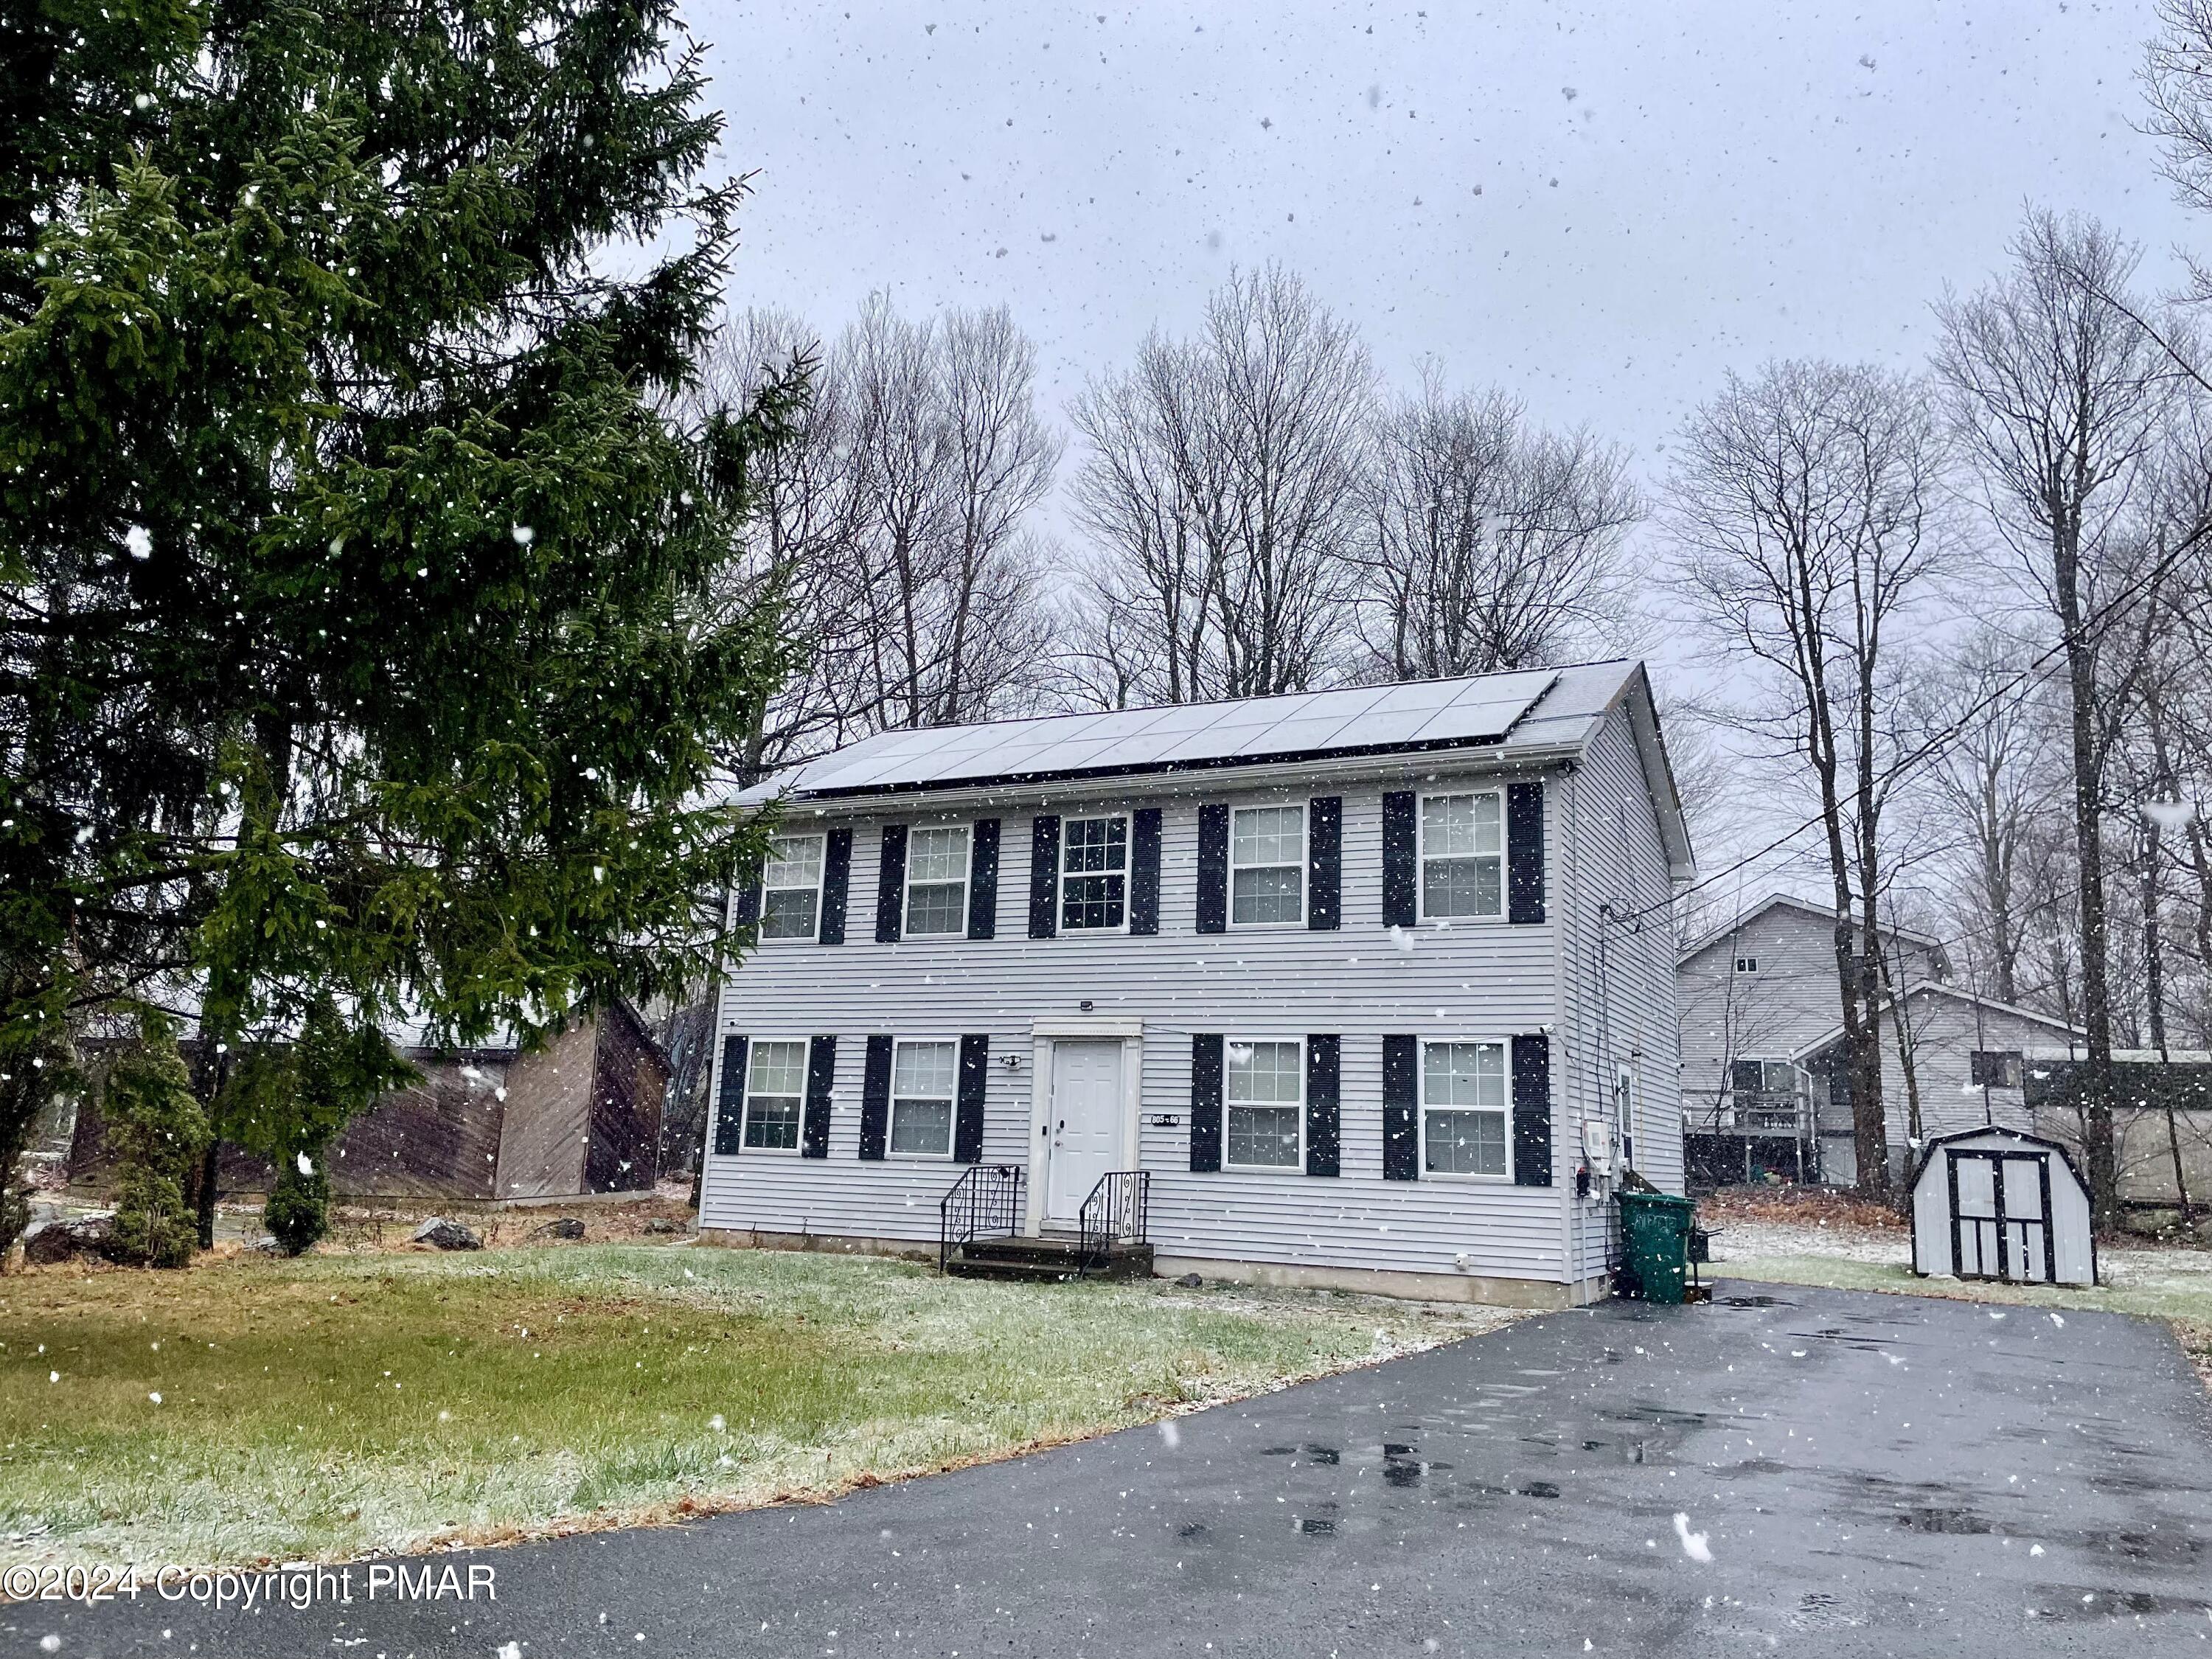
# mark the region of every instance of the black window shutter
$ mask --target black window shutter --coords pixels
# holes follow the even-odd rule
[[[1227,915],[1230,809],[1226,804],[1208,804],[1200,807],[1196,908],[1196,929],[1200,933],[1225,933]]]
[[[833,828],[827,831],[818,940],[823,945],[842,945],[845,936],[853,835],[850,825]]]
[[[897,942],[902,935],[903,900],[908,827],[903,824],[886,824],[882,831],[876,919],[876,940],[879,943]]]
[[[859,1158],[865,1160],[882,1160],[886,1153],[894,1039],[890,1035],[872,1035],[867,1039],[859,1140]]]
[[[1133,813],[1129,913],[1129,932],[1135,936],[1156,935],[1158,932],[1158,904],[1162,837],[1162,810],[1156,807],[1139,808]]]
[[[732,906],[732,927],[737,929],[750,929],[758,924],[762,909],[763,890],[760,873],[757,870],[738,884],[733,893]]]
[[[1516,1035],[1512,1040],[1512,1102],[1514,1183],[1518,1186],[1547,1187],[1553,1185],[1553,1139],[1549,1037],[1543,1033]]]
[[[1513,923],[1541,923],[1546,918],[1543,786],[1540,782],[1517,782],[1508,785],[1506,810],[1509,921]]]
[[[969,1164],[979,1163],[982,1157],[986,1087],[990,1040],[986,1034],[964,1034],[960,1040],[957,1111],[953,1152],[955,1161]]]
[[[748,1039],[742,1036],[726,1036],[722,1048],[722,1071],[720,1081],[713,1151],[718,1156],[736,1155],[742,1147],[742,1114],[748,1055]]]
[[[1217,1172],[1221,1169],[1224,1065],[1224,1036],[1220,1034],[1194,1033],[1192,1042],[1192,1067],[1189,1167],[1192,1172]]]
[[[830,1136],[836,1042],[835,1036],[817,1035],[811,1038],[802,1125],[801,1156],[814,1158],[827,1158]]]
[[[1383,1037],[1383,1178],[1401,1181],[1416,1180],[1419,1172],[1418,1089],[1418,1038],[1410,1035],[1389,1035]]]
[[[1038,815],[1032,819],[1032,836],[1029,924],[1030,938],[1053,938],[1056,932],[1057,891],[1060,837],[1060,818],[1056,815]]]
[[[1413,927],[1417,924],[1417,799],[1413,792],[1387,792],[1382,798],[1382,923],[1387,927]]]
[[[979,819],[972,827],[967,935],[970,939],[988,940],[995,937],[1000,827],[999,818]]]
[[[1340,1036],[1332,1035],[1309,1035],[1306,1041],[1306,1175],[1334,1177],[1340,1173]]]
[[[1310,930],[1332,931],[1340,927],[1341,797],[1312,798],[1308,804],[1308,841],[1307,922]]]

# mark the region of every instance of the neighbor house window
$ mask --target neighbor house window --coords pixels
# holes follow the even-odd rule
[[[1305,866],[1305,809],[1302,805],[1239,809],[1233,812],[1231,843],[1231,920],[1237,924],[1300,923],[1304,919],[1303,896]]]
[[[1504,839],[1502,791],[1492,790],[1468,793],[1428,796],[1422,799],[1419,830],[1422,915],[1437,919],[1496,917],[1504,914]]]
[[[1304,1072],[1302,1046],[1297,1041],[1232,1042],[1226,1044],[1225,1112],[1225,1164],[1231,1167],[1294,1170],[1303,1167]]]
[[[917,828],[911,832],[908,854],[905,931],[908,935],[957,934],[965,931],[969,861],[969,829],[964,826]]]
[[[2023,1055],[2021,1050],[1975,1050],[1971,1053],[1971,1080],[1974,1085],[2009,1089],[2021,1088],[2023,1083]]]
[[[1754,956],[1740,956],[1735,958],[1735,967],[1736,973],[1754,974],[1759,971],[1758,958]]]
[[[803,1041],[756,1042],[750,1045],[745,1093],[743,1144],[747,1149],[794,1150],[799,1147],[808,1045]]]
[[[957,1066],[957,1044],[951,1041],[901,1042],[896,1047],[892,1077],[889,1150],[893,1154],[949,1158],[951,1151]]]
[[[1430,1174],[1502,1177],[1509,1175],[1507,1071],[1504,1043],[1449,1041],[1424,1043],[1420,1110],[1425,1170]]]
[[[820,835],[775,836],[763,872],[763,903],[758,932],[762,939],[811,939],[817,938],[825,838]]]
[[[1069,818],[1064,825],[1063,836],[1060,926],[1066,931],[1117,930],[1126,926],[1130,823],[1126,815],[1090,818]]]

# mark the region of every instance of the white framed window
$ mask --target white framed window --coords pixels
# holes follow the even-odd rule
[[[753,1041],[749,1048],[744,1108],[743,1146],[748,1150],[795,1152],[799,1149],[808,1047],[805,1040]]]
[[[965,933],[970,862],[970,828],[965,825],[916,828],[910,832],[908,848],[904,933],[908,935],[941,935]]]
[[[1423,1042],[1420,1103],[1423,1170],[1427,1175],[1504,1180],[1510,1177],[1510,1109],[1506,1044],[1495,1041],[1440,1040]]]
[[[887,1147],[890,1155],[948,1158],[951,1156],[958,1067],[958,1044],[951,1040],[901,1041],[895,1044]]]
[[[1103,817],[1067,818],[1062,827],[1060,927],[1063,931],[1118,931],[1126,927],[1131,823],[1126,814]]]
[[[1230,838],[1231,922],[1238,926],[1303,924],[1306,854],[1306,809],[1302,804],[1234,809]]]
[[[1304,1169],[1304,1073],[1303,1043],[1300,1040],[1247,1040],[1231,1038],[1224,1046],[1224,1168],[1296,1171]]]
[[[1736,957],[1735,960],[1735,971],[1741,974],[1756,974],[1759,970],[1758,958],[1754,956],[1746,955]]]
[[[1504,915],[1505,842],[1504,790],[1490,789],[1422,797],[1419,828],[1421,915],[1436,920],[1496,918]]]
[[[763,872],[763,901],[757,935],[763,939],[814,940],[817,936],[826,836],[815,834],[774,836]]]

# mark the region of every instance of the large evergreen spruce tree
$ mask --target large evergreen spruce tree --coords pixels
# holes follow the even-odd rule
[[[507,1023],[538,1031],[611,994],[651,995],[696,979],[710,957],[714,891],[759,833],[713,800],[713,756],[744,730],[780,666],[771,618],[717,616],[705,598],[745,508],[745,455],[781,434],[794,388],[683,430],[666,419],[718,307],[739,187],[705,181],[720,119],[703,110],[696,49],[660,0],[6,0],[0,22],[0,1171],[13,1169],[31,1115],[87,1016],[151,993],[202,1004],[205,1051],[296,1030],[319,1001],[366,1033],[404,1018],[462,1042]]]

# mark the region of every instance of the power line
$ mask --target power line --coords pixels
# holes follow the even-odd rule
[[[2051,660],[2102,629],[2118,608],[2161,581],[2175,562],[2212,532],[2212,525],[2199,525],[2150,568],[2138,581],[2106,603],[2098,617],[2060,635],[2056,641],[2014,675],[1970,705],[1952,724],[1900,758],[1874,781],[1876,787],[1885,786],[1958,740],[1979,714],[2042,672]],[[1825,811],[1807,817],[1765,845],[1663,899],[1638,910],[1614,916],[1616,922],[1632,922],[1664,909],[1785,848],[1808,830],[1826,821]],[[1838,809],[1858,799],[1863,791],[1856,786],[1837,800]]]

